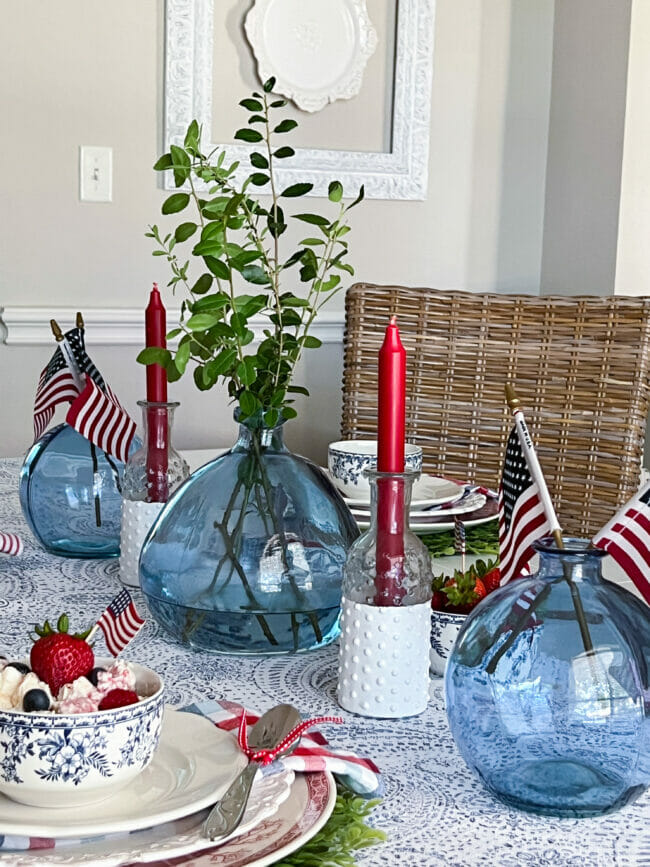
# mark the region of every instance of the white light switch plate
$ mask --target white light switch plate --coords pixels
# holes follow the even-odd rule
[[[80,200],[90,202],[112,202],[112,147],[80,146]]]

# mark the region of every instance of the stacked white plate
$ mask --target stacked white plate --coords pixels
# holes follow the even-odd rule
[[[409,528],[414,532],[422,534],[442,532],[454,528],[454,516],[459,515],[467,515],[463,522],[468,527],[476,526],[494,519],[496,512],[496,502],[475,490],[472,486],[466,486],[443,478],[425,474],[413,483],[409,517]],[[370,518],[370,503],[368,499],[353,499],[343,496],[344,500],[347,504],[361,529],[368,529]],[[336,487],[336,480],[330,475],[331,479]]]
[[[227,841],[215,845],[202,836],[202,824],[209,809],[222,795],[246,762],[232,734],[217,729],[211,721],[198,715],[166,709],[160,744],[152,762],[132,783],[101,803],[71,810],[28,807],[0,795],[0,834],[5,835],[4,846],[14,851],[0,850],[0,864],[22,865],[67,864],[100,867],[114,867],[135,862],[148,862],[204,851],[191,863],[213,863],[216,851],[230,865],[266,865],[294,851],[312,837],[329,818],[336,798],[336,787],[330,774],[307,775],[320,778],[313,781],[285,770],[257,777],[242,823]],[[55,848],[36,848],[35,838],[55,840]],[[305,822],[306,813],[314,819]],[[274,822],[264,822],[273,816]]]

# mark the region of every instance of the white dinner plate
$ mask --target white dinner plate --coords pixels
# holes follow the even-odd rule
[[[444,506],[434,507],[429,510],[418,510],[411,508],[409,514],[409,519],[411,523],[415,522],[420,518],[426,519],[458,515],[474,511],[484,506],[487,500],[486,495],[475,492],[462,497],[448,506]],[[369,514],[369,509],[351,508],[351,513],[356,517],[367,518]]]
[[[458,500],[463,495],[465,490],[464,486],[440,477],[423,474],[412,484],[411,509],[422,509],[441,504]],[[369,498],[354,499],[343,497],[348,507],[369,507]],[[335,485],[336,481],[332,479]]]
[[[151,764],[134,780],[109,798],[96,804],[70,809],[42,808],[24,805],[0,795],[0,834],[29,837],[70,838],[137,830],[177,819],[213,804],[224,794],[229,784],[248,762],[232,734],[219,729],[204,717],[167,708],[164,715],[160,743]],[[292,781],[287,777],[283,784],[287,794]]]
[[[63,864],[73,867],[117,867],[129,864],[159,861],[196,853],[190,863],[195,867],[265,867],[295,852],[321,829],[332,813],[336,799],[336,787],[333,777],[327,771],[296,776],[288,791],[288,795],[271,818],[260,822],[234,839],[215,845],[200,836],[200,830],[207,813],[206,809],[176,821],[128,834],[84,840],[78,843],[67,841],[59,848],[0,852],[0,863],[18,867],[43,867],[50,864]]]

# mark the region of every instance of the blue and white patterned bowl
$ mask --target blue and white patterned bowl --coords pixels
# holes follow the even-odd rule
[[[444,676],[446,665],[460,630],[466,621],[468,615],[436,610],[431,610],[430,659],[430,675],[440,677]]]
[[[363,473],[367,469],[375,469],[377,460],[377,441],[365,440],[349,440],[331,443],[328,447],[328,470],[336,486],[344,496],[350,499],[363,499],[370,500],[370,483]],[[413,472],[421,472],[422,466],[422,447],[412,444],[405,444],[405,470]]]
[[[136,679],[136,689],[142,700],[136,704],[114,709],[83,714],[67,715],[0,710],[0,792],[13,800],[32,806],[64,808],[94,803],[106,799],[137,776],[150,762],[158,744],[162,720],[164,687],[161,678],[150,669],[133,663]],[[98,659],[98,665],[111,663]]]

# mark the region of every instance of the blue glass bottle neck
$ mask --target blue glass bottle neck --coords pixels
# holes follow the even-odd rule
[[[232,451],[243,451],[248,452],[258,449],[267,452],[287,452],[288,450],[284,443],[283,436],[283,425],[272,428],[261,426],[254,427],[241,423],[239,425],[238,438]]]
[[[556,549],[552,551],[542,551],[538,549],[540,557],[539,569],[536,577],[543,579],[552,579],[560,577],[568,577],[577,582],[582,581],[593,583],[602,582],[602,561],[606,553],[597,549],[578,551],[574,549],[565,551]]]

